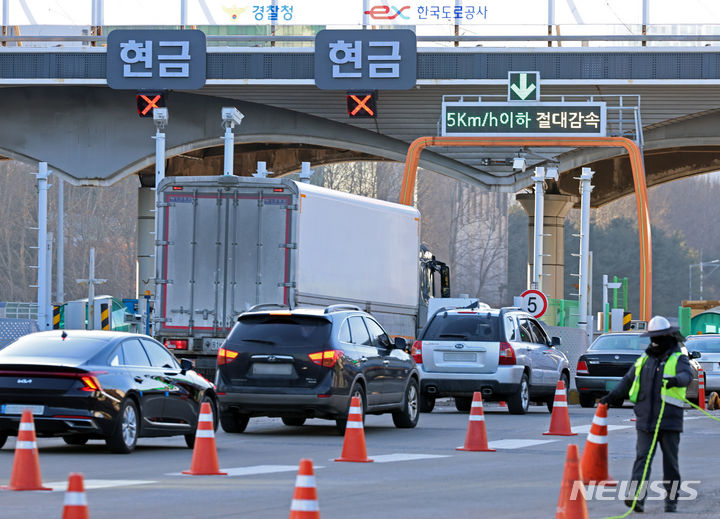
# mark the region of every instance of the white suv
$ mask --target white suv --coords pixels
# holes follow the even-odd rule
[[[426,325],[413,345],[412,352],[420,374],[421,412],[432,412],[436,398],[454,396],[456,408],[462,412],[469,412],[473,393],[480,390],[485,401],[506,401],[510,414],[524,414],[528,409],[530,401],[545,402],[551,411],[557,382],[562,379],[569,388],[570,374],[567,357],[555,347],[561,344],[557,336],[550,340],[539,322],[529,314],[516,308],[488,309],[460,309],[438,311]]]

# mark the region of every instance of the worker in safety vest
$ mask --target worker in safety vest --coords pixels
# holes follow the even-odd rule
[[[637,437],[636,456],[632,473],[631,495],[624,502],[631,507],[638,483],[642,478],[647,456],[650,450],[662,402],[666,402],[658,433],[657,441],[663,453],[663,483],[667,494],[665,498],[665,512],[675,512],[677,507],[677,495],[680,484],[678,457],[680,434],[683,429],[683,404],[687,387],[694,377],[687,356],[682,353],[679,342],[682,338],[677,327],[672,327],[667,319],[661,316],[655,316],[649,321],[647,331],[642,335],[649,337],[651,342],[645,352],[635,363],[611,393],[600,399],[600,403],[621,405],[625,398],[629,398],[635,405]],[[643,512],[647,487],[645,483],[635,505],[635,512]],[[649,464],[645,481],[651,477]]]

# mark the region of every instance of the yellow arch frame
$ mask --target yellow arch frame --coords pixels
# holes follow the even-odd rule
[[[418,138],[411,143],[408,149],[400,195],[400,203],[411,206],[413,202],[417,170],[421,152],[424,148],[432,146],[461,147],[475,146],[512,147],[524,146],[537,147],[620,147],[625,149],[629,155],[634,184],[637,207],[640,249],[640,319],[648,321],[652,314],[652,257],[650,220],[647,190],[642,152],[636,143],[626,138],[618,137],[457,137],[450,136],[439,137],[428,136]]]

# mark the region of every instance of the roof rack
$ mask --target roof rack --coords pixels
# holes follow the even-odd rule
[[[272,303],[266,303],[262,304],[258,304],[253,306],[246,311],[249,312],[260,311],[262,310],[275,308],[286,309],[291,309],[288,305]]]
[[[334,312],[346,310],[357,311],[361,311],[361,309],[355,305],[343,304],[337,304],[333,305],[330,305],[325,308],[324,313],[327,314]]]

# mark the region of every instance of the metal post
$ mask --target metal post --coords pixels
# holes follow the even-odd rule
[[[161,253],[160,226],[159,220],[160,212],[160,205],[159,184],[165,176],[165,135],[164,130],[168,124],[169,116],[167,108],[153,108],[153,118],[156,129],[155,142],[156,146],[155,153],[155,160],[156,164],[155,173],[155,202],[154,225],[155,244],[154,253],[154,270],[155,276],[154,291],[154,295],[157,300],[158,289],[158,285],[161,278],[160,271],[160,257]]]
[[[649,0],[642,0],[642,34],[645,35],[647,34],[647,26],[649,22]],[[641,46],[646,46],[647,42],[642,40]]]
[[[602,279],[603,288],[602,293],[602,298],[603,320],[603,331],[605,334],[608,330],[608,296],[607,292],[608,288],[608,276],[603,274]]]
[[[533,280],[532,288],[542,290],[543,251],[544,190],[545,168],[536,166],[534,179],[535,187],[534,231],[534,239],[533,243],[534,249]]]
[[[48,283],[47,275],[48,271],[47,266],[47,198],[48,184],[47,182],[48,170],[46,162],[40,162],[38,166],[37,180],[38,198],[38,287],[37,285],[38,313],[37,322],[40,331],[51,329],[50,317],[47,312],[49,306],[47,282]]]
[[[555,22],[555,0],[548,0],[548,36],[552,36],[552,27]],[[548,47],[552,47],[552,41],[548,41]]]
[[[57,210],[57,237],[56,282],[56,304],[63,304],[64,300],[64,180],[57,178],[58,191]]]
[[[367,28],[368,22],[368,14],[367,14],[370,8],[370,4],[369,0],[363,0],[363,10],[362,27],[363,31]]]
[[[588,305],[587,301],[588,295],[587,291],[589,268],[589,239],[590,217],[590,199],[593,188],[591,182],[594,172],[589,168],[582,168],[582,173],[580,177],[581,209],[580,253],[579,262],[579,310],[578,327],[587,330],[588,317],[587,314]]]
[[[181,0],[180,22],[181,27],[184,29],[187,24],[187,0]]]
[[[95,269],[95,249],[91,247],[90,252],[88,286],[88,321],[87,330],[94,330],[94,307],[95,291],[94,287],[95,285],[94,281]]]
[[[460,25],[461,24],[457,23],[457,19],[456,17],[456,22],[454,25],[454,34],[456,38],[454,42],[454,46],[457,47],[459,46],[459,41],[457,38],[460,34]],[[455,6],[457,10],[458,6],[462,12],[462,8],[463,0],[455,0]]]
[[[693,265],[689,265],[689,291],[688,300],[692,300],[692,269]]]
[[[234,134],[231,125],[226,125],[225,129],[224,140],[224,175],[234,175],[234,165],[233,161],[234,157]]]
[[[46,279],[46,309],[45,314],[49,321],[48,329],[53,329],[52,293],[52,265],[53,233],[49,232],[47,235],[47,245],[45,253],[46,255],[46,266],[47,270]]]
[[[703,274],[704,266],[702,261],[700,262],[699,271],[699,298],[702,302],[703,298]]]

